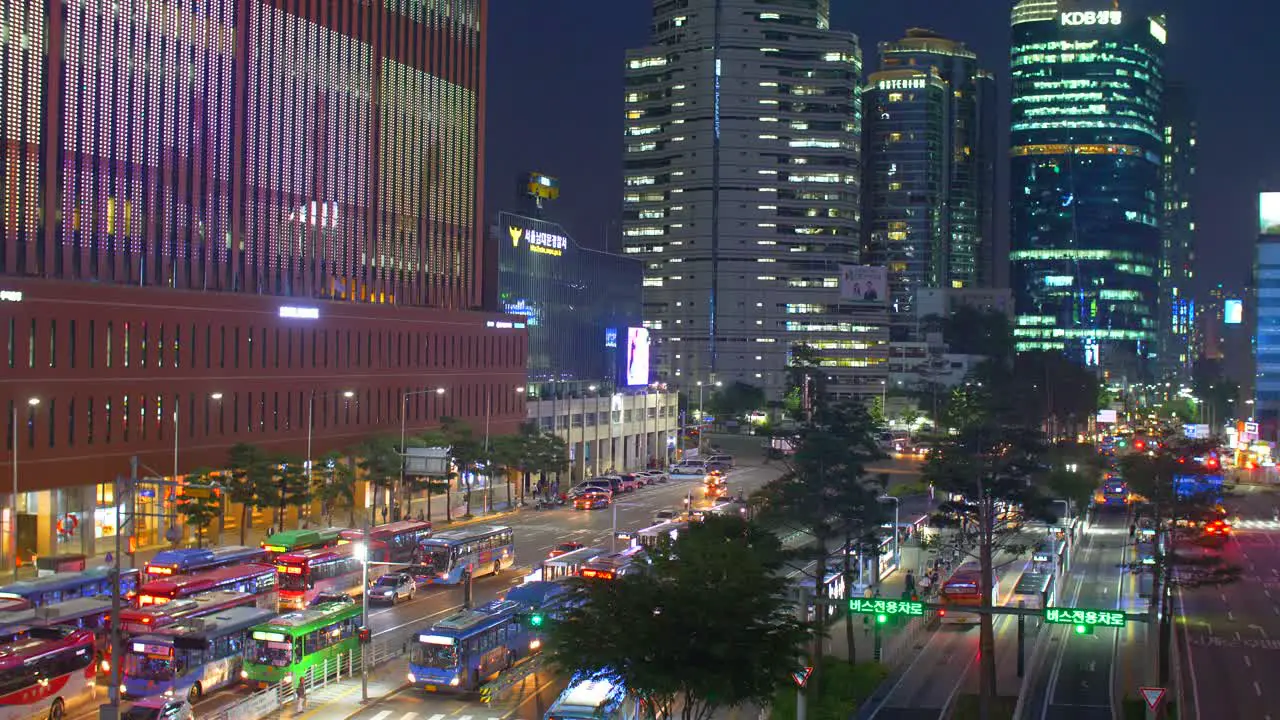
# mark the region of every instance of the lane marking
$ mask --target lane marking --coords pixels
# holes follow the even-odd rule
[[[1229,621],[1230,621],[1234,622],[1235,619],[1232,611],[1228,610],[1227,616],[1228,616]]]
[[[1249,656],[1245,655],[1244,654],[1243,659],[1247,667],[1252,667],[1252,664],[1250,659]]]
[[[392,714],[392,711],[388,710],[382,710],[373,715],[370,720],[384,720]]]
[[[1256,680],[1252,683],[1255,690],[1256,695],[1260,697],[1262,693],[1259,683]]]
[[[441,713],[437,713],[430,716],[429,720],[442,720],[446,716]]]
[[[412,720],[418,716],[418,713],[413,711],[408,711],[401,716],[400,720]]]

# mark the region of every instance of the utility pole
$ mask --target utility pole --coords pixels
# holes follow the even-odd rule
[[[797,617],[802,624],[808,624],[809,620],[807,616],[807,588],[802,586],[797,588],[798,593],[797,612]],[[798,684],[797,691],[796,720],[806,720],[807,704],[806,689],[805,684]],[[815,612],[818,611],[819,606],[815,605]]]

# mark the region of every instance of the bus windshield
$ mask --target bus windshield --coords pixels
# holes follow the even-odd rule
[[[134,653],[130,653],[125,656],[124,672],[130,676],[155,680],[171,680],[174,676],[174,662],[168,658],[158,658]]]
[[[456,646],[452,645],[418,643],[413,648],[411,663],[427,667],[443,669],[449,669],[457,666],[457,657]]]
[[[301,572],[296,573],[279,573],[277,581],[280,589],[290,591],[304,591],[309,589],[307,576]],[[295,568],[302,572],[304,568]]]
[[[445,572],[449,569],[451,553],[449,547],[433,546],[426,546],[422,565],[428,565],[438,572]]]
[[[255,661],[259,664],[280,667],[288,666],[291,662],[292,643],[259,640],[255,640],[253,649]]]

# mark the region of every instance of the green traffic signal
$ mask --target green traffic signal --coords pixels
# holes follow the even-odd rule
[[[534,613],[529,616],[529,625],[532,627],[541,627],[544,619],[542,614],[538,613]]]
[[[886,624],[888,621],[888,614],[876,614],[876,623],[880,625]]]
[[[1079,635],[1083,635],[1090,634],[1092,629],[1090,626],[1083,624],[1078,624],[1074,626],[1075,634]]]

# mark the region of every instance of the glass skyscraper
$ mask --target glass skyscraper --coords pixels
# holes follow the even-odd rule
[[[1139,372],[1156,353],[1161,253],[1161,173],[1164,148],[1162,117],[1164,18],[1130,15],[1109,2],[1096,4],[1022,0],[1013,10],[1011,58],[1012,83],[1011,144],[1011,263],[1017,313],[1015,333],[1018,350],[1062,350],[1089,363],[1128,374]]]
[[[1197,128],[1192,101],[1185,85],[1170,85],[1165,92],[1163,129],[1165,145],[1163,175],[1162,261],[1161,276],[1162,317],[1160,323],[1160,356],[1162,373],[1174,379],[1189,379],[1193,365],[1200,355],[1202,345],[1197,327],[1197,303],[1191,291],[1191,283],[1194,278],[1196,219],[1192,187],[1196,173]]]
[[[864,251],[871,263],[888,268],[893,340],[915,339],[917,327],[916,295],[923,288],[973,288],[987,278],[986,263],[985,206],[994,190],[990,159],[994,116],[987,112],[994,89],[990,76],[979,68],[976,55],[961,43],[922,29],[910,29],[902,40],[880,44],[880,71],[871,74],[863,91],[864,151],[863,225]]]

